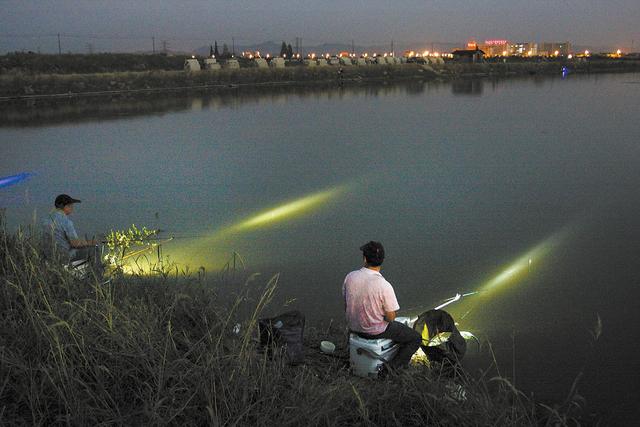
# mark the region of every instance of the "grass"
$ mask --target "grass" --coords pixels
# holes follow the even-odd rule
[[[341,342],[342,327],[312,325],[305,331],[307,358],[304,366],[291,367],[278,351],[271,357],[257,348],[256,320],[279,307],[270,307],[271,298],[277,286],[278,276],[265,281],[254,275],[233,281],[229,273],[222,278],[183,274],[170,268],[154,277],[138,275],[115,275],[109,282],[92,277],[79,279],[57,263],[42,259],[37,239],[28,229],[11,233],[0,223],[0,424],[137,425],[169,424],[230,426],[319,425],[401,426],[414,425],[572,425],[578,423],[581,415],[575,393],[556,407],[540,405],[516,389],[504,378],[471,377],[460,372],[452,379],[435,366],[416,365],[380,381],[350,376],[344,356],[347,350]],[[337,358],[318,352],[319,340],[328,338],[339,344]],[[468,398],[462,403],[450,392],[454,384],[463,384]],[[236,322],[242,326],[239,334],[231,332]]]

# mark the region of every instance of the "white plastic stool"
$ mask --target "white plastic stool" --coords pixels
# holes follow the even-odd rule
[[[377,378],[379,371],[384,363],[390,362],[396,355],[400,347],[390,339],[369,339],[363,338],[354,333],[349,333],[349,345],[350,367],[353,374],[362,377]],[[410,319],[406,317],[397,317],[396,321],[409,325]]]

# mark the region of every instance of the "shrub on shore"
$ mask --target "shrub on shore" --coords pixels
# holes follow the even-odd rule
[[[0,223],[0,311],[2,330],[0,337],[0,424],[57,424],[92,425],[99,424],[276,425],[565,425],[577,421],[576,402],[571,399],[554,409],[538,405],[501,378],[475,380],[463,375],[453,379],[441,375],[439,370],[417,365],[381,381],[351,377],[343,359],[324,356],[307,345],[307,365],[290,367],[279,352],[271,357],[256,348],[256,320],[263,315],[277,285],[277,276],[261,285],[253,275],[243,285],[206,281],[203,275],[162,274],[152,277],[138,275],[116,276],[105,282],[94,277],[78,279],[64,267],[42,258],[37,241],[29,232],[8,233]],[[308,342],[317,342],[332,332],[307,328]],[[465,387],[466,401],[451,393],[453,384]],[[239,334],[233,331],[237,322],[241,325]],[[222,294],[235,294],[234,298],[223,298]]]

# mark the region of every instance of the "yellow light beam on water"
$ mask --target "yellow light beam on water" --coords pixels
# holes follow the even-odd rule
[[[326,202],[337,195],[345,189],[339,187],[332,189],[321,191],[292,201],[259,213],[236,225],[231,227],[231,230],[236,231],[246,230],[260,227],[269,224],[281,221],[290,218],[301,215],[313,209]]]
[[[566,237],[567,231],[561,231],[554,234],[537,245],[518,258],[492,278],[485,282],[480,289],[481,292],[487,292],[496,290],[506,285],[515,283],[524,278],[530,270],[533,263],[539,262],[553,250],[555,246],[561,242]]]
[[[258,213],[227,227],[222,228],[215,232],[212,237],[216,238],[237,233],[265,227],[280,222],[298,217],[320,207],[347,190],[347,185],[340,186],[317,192],[285,203],[271,208]]]

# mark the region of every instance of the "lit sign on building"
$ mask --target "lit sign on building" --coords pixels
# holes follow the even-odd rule
[[[500,46],[509,44],[509,41],[507,40],[503,40],[497,39],[495,40],[486,40],[484,44],[490,46]]]

